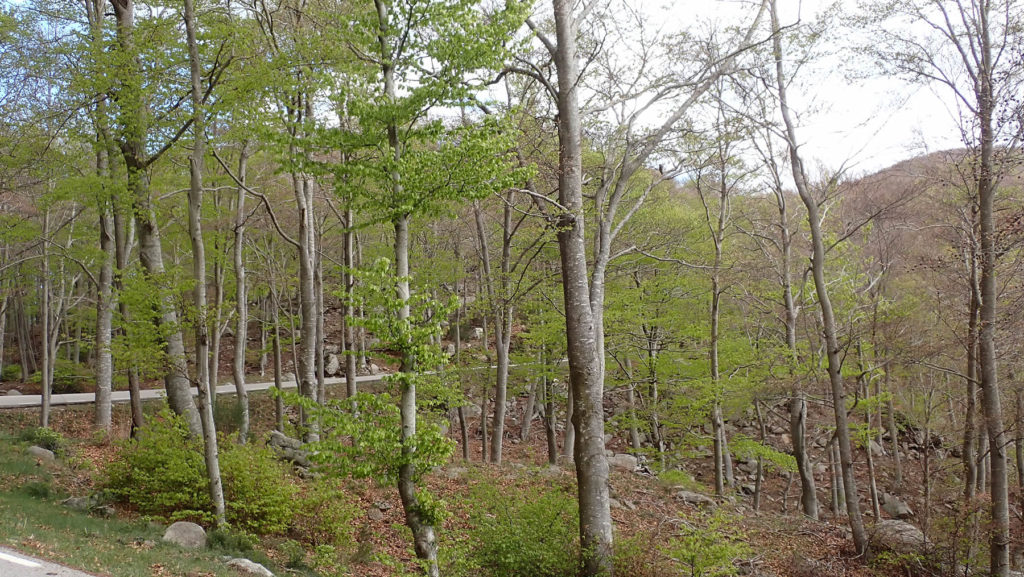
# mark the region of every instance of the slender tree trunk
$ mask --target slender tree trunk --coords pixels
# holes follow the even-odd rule
[[[344,352],[346,385],[346,396],[351,397],[357,393],[357,370],[355,322],[356,314],[354,290],[355,286],[354,221],[354,214],[350,201],[345,213],[345,224],[346,228],[343,239],[344,261],[343,281],[346,298],[345,307],[344,331],[347,348]]]
[[[95,359],[96,391],[94,425],[109,434],[112,426],[112,417],[113,361],[111,348],[112,340],[113,300],[113,272],[116,248],[115,244],[113,215],[108,202],[102,202],[99,220],[100,246],[103,255],[98,276],[96,333],[95,338]],[[107,170],[106,150],[98,153],[98,166],[100,174],[105,174]]]
[[[53,363],[49,344],[51,328],[51,283],[48,251],[49,241],[49,212],[45,209],[42,214],[42,225],[41,238],[43,238],[40,279],[40,311],[42,348],[41,363],[41,400],[40,427],[45,428],[49,427],[50,408],[52,388],[51,371],[50,367]]]
[[[977,287],[977,266],[974,248],[970,248],[968,261],[970,284],[970,298],[968,312],[967,356],[966,363],[967,404],[965,414],[962,458],[965,470],[965,484],[964,495],[968,503],[976,496],[979,485],[979,473],[976,461],[976,451],[978,431],[976,425],[978,372],[977,368],[978,350],[977,341],[978,331],[979,297]]]
[[[245,264],[244,243],[246,220],[246,193],[244,188],[247,176],[247,169],[249,152],[248,143],[244,142],[241,146],[238,164],[238,177],[241,183],[236,190],[234,231],[233,232],[233,267],[236,280],[235,293],[236,318],[232,370],[232,375],[240,409],[239,442],[245,445],[249,433],[250,421],[249,399],[245,384],[245,368],[248,334],[248,315],[247,272]]]
[[[604,450],[603,365],[599,315],[592,308],[587,275],[587,259],[582,206],[582,129],[577,95],[579,70],[577,59],[575,18],[572,13],[573,3],[568,0],[553,0],[557,48],[553,55],[558,77],[559,201],[566,211],[559,216],[558,237],[562,278],[573,411],[572,422],[576,432],[574,452],[580,520],[581,550],[585,552],[583,562],[583,575],[614,577],[612,521],[609,504],[608,465]]]
[[[272,319],[272,333],[274,365],[273,364],[275,395],[275,417],[276,429],[280,432],[284,433],[284,404],[282,394],[283,379],[282,350],[280,339],[280,301],[276,286],[276,279],[271,279],[270,284]]]
[[[194,298],[197,311],[195,324],[197,385],[199,394],[199,408],[204,446],[204,453],[211,500],[213,504],[215,520],[218,526],[226,525],[224,496],[220,472],[216,428],[214,420],[212,395],[209,370],[209,331],[207,315],[206,270],[205,248],[201,220],[204,193],[202,179],[204,167],[205,145],[205,113],[203,109],[201,75],[196,32],[197,22],[192,0],[184,0],[184,16],[190,67],[194,141],[192,153],[189,160],[190,171],[189,208],[189,231],[193,256]]]
[[[1016,417],[1015,430],[1015,450],[1018,484],[1022,494],[1022,499],[1024,499],[1024,389],[1018,387],[1015,391],[1016,410],[1015,413]],[[0,327],[0,339],[2,339],[2,327]],[[2,353],[2,348],[0,348],[0,353]]]
[[[845,388],[841,371],[840,347],[837,336],[836,322],[825,278],[825,250],[818,205],[810,190],[799,151],[795,125],[789,107],[786,93],[787,81],[784,70],[780,35],[773,34],[773,49],[776,67],[776,77],[780,111],[784,121],[792,171],[797,190],[807,212],[812,244],[812,275],[822,315],[827,362],[836,426],[836,439],[839,449],[847,511],[854,544],[858,555],[867,554],[869,546],[868,538],[861,516],[859,497],[854,476],[852,453],[847,417]],[[778,30],[777,0],[771,0],[772,29]]]

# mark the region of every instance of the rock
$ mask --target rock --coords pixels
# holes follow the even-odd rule
[[[183,521],[178,521],[169,526],[163,536],[163,540],[188,549],[203,549],[206,545],[207,536],[204,529],[199,525],[191,522]]]
[[[375,507],[372,507],[367,510],[367,516],[371,521],[376,522],[381,522],[385,519],[383,512],[379,509]]]
[[[227,565],[242,575],[250,575],[260,577],[274,577],[274,574],[268,569],[262,565],[254,562],[248,559],[240,558],[235,558],[228,561]]]
[[[482,411],[480,405],[471,404],[463,407],[463,411],[465,418],[470,419],[480,418]]]
[[[609,498],[609,507],[612,509],[625,509],[625,506],[617,499],[613,498]]]
[[[11,389],[6,392],[6,396],[21,396],[22,394],[19,390],[15,389]]]
[[[116,512],[115,508],[109,505],[99,505],[91,508],[89,512],[94,516],[104,518],[112,518],[116,516]]]
[[[341,362],[337,354],[328,353],[325,360],[324,370],[325,374],[332,377],[338,374],[341,369]]]
[[[383,512],[390,510],[392,508],[391,504],[385,501],[375,502],[374,505],[376,508]]]
[[[73,510],[83,512],[88,512],[98,503],[94,496],[85,496],[83,497],[70,497],[61,502],[62,505]]]
[[[639,463],[636,456],[627,454],[616,454],[608,458],[608,463],[610,467],[632,472],[638,467]]]
[[[741,493],[745,495],[754,495],[756,488],[754,484],[745,484],[741,486]]]
[[[908,504],[891,494],[883,492],[881,496],[882,505],[882,509],[893,518],[903,520],[913,517],[914,513]]]
[[[371,363],[368,367],[368,373],[371,375],[375,375],[379,374],[381,370],[379,366],[373,363]]]
[[[680,490],[674,494],[674,498],[681,500],[685,503],[699,507],[714,507],[716,504],[713,499],[705,495],[686,490]]]
[[[791,447],[793,443],[792,437],[790,433],[785,433],[780,436],[780,441],[783,446],[787,447]]]
[[[874,525],[870,534],[870,542],[872,547],[881,550],[890,551],[897,554],[908,555],[920,554],[930,544],[920,529],[904,521],[898,520],[883,520]]]
[[[42,447],[33,445],[33,446],[28,447],[27,452],[29,455],[47,463],[54,462],[56,459],[55,454],[51,451]]]
[[[814,466],[814,473],[819,476],[825,476],[828,472],[828,468],[827,464],[823,463],[819,463]]]
[[[297,380],[294,373],[288,372],[290,373],[284,373],[282,376],[282,381],[285,382],[297,382]]]
[[[334,354],[336,355],[340,353],[340,346],[336,344],[325,344],[324,347],[324,354]]]
[[[288,437],[278,431],[272,431],[268,443],[278,454],[283,459],[289,461],[300,467],[307,468],[311,468],[312,464],[309,458],[309,452],[300,448],[304,445],[300,440]]]
[[[480,340],[484,337],[484,332],[482,327],[474,327],[471,329],[470,338],[472,340]]]
[[[447,356],[452,357],[454,357],[456,353],[456,348],[454,343],[449,343],[446,347],[446,352]]]
[[[444,470],[444,476],[450,480],[454,480],[458,479],[467,473],[468,469],[461,467],[450,467]]]
[[[881,457],[886,455],[885,449],[874,440],[869,440],[869,449],[872,456],[877,457]]]
[[[781,435],[786,433],[788,431],[783,427],[778,425],[774,425],[769,428],[769,432],[774,435]]]
[[[738,469],[748,474],[752,474],[756,473],[757,467],[757,459],[747,459],[749,460],[741,461],[737,466]]]

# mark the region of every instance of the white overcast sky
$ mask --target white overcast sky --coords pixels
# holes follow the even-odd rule
[[[955,113],[946,103],[951,95],[928,87],[912,86],[901,80],[888,78],[846,79],[846,64],[855,56],[851,50],[841,50],[804,74],[791,91],[792,104],[800,114],[800,135],[805,156],[833,169],[845,164],[852,174],[872,172],[919,154],[961,146]],[[645,10],[662,22],[677,23],[681,26],[703,19],[734,23],[738,15],[746,16],[745,21],[751,20],[757,3],[748,0],[641,0]],[[780,18],[782,26],[813,20],[819,11],[832,2],[822,0],[780,0]],[[855,0],[843,0],[847,10],[856,9]],[[857,32],[844,31],[847,40]]]

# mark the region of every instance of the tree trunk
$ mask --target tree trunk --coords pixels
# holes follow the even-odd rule
[[[238,164],[238,176],[240,183],[236,190],[234,231],[233,232],[233,265],[236,281],[235,294],[236,318],[233,353],[232,374],[240,410],[239,442],[245,445],[249,433],[250,417],[248,394],[245,385],[245,367],[248,333],[248,315],[247,272],[245,264],[244,243],[246,216],[245,206],[246,200],[245,184],[247,175],[247,166],[249,153],[248,143],[244,142],[241,146]]]
[[[115,245],[113,215],[107,202],[103,202],[99,218],[100,247],[103,254],[97,282],[97,311],[95,345],[95,361],[96,389],[94,425],[109,434],[112,426],[112,418],[113,360],[111,351],[113,310],[113,272],[115,256]],[[98,159],[98,164],[103,165],[99,172],[106,173],[106,152],[101,150],[102,159]]]
[[[345,224],[346,228],[343,239],[344,261],[343,281],[346,299],[345,306],[344,333],[347,347],[344,351],[346,387],[346,396],[351,397],[357,394],[357,369],[355,324],[356,312],[354,298],[355,276],[354,233],[354,214],[350,202],[345,214],[346,220]]]
[[[837,327],[825,277],[825,248],[818,205],[810,190],[799,151],[799,144],[786,93],[787,82],[784,70],[780,34],[773,34],[773,47],[776,69],[776,81],[780,110],[784,122],[792,172],[798,193],[806,209],[811,234],[812,250],[812,275],[822,315],[824,337],[828,370],[836,425],[836,439],[839,449],[847,511],[854,544],[858,555],[867,554],[869,546],[868,538],[861,516],[859,498],[853,468],[852,451],[847,420],[846,395],[841,369],[841,351],[837,336]],[[771,0],[772,29],[778,30],[777,0]]]
[[[204,193],[202,180],[206,142],[205,137],[205,113],[203,109],[201,75],[196,32],[197,22],[192,0],[184,0],[184,15],[190,68],[194,142],[189,162],[190,172],[190,185],[188,197],[189,231],[193,255],[194,303],[197,310],[195,325],[197,386],[199,394],[199,406],[209,493],[214,507],[214,515],[217,526],[226,525],[224,496],[220,472],[216,428],[214,420],[212,395],[209,370],[209,329],[207,315],[206,269],[205,248],[201,220]]]
[[[158,224],[152,205],[147,170],[152,159],[148,157],[147,133],[149,113],[143,100],[141,81],[141,66],[134,43],[134,0],[114,0],[112,4],[117,22],[117,38],[127,69],[122,75],[122,85],[118,90],[118,101],[122,115],[123,133],[120,145],[127,172],[129,192],[139,240],[139,258],[144,271],[152,278],[160,278],[165,272]],[[180,329],[174,329],[165,339],[164,348],[169,364],[164,379],[168,403],[173,411],[184,417],[191,433],[197,436],[203,434],[199,414],[191,394],[184,343]],[[161,316],[158,322],[161,326],[178,327],[178,317],[173,300],[169,295],[161,300]]]
[[[42,346],[41,363],[41,400],[40,427],[45,428],[49,427],[50,406],[52,389],[51,368],[53,361],[49,344],[49,337],[51,330],[51,283],[48,251],[49,241],[49,212],[45,209],[42,214],[42,225],[41,238],[43,239],[42,248],[40,287],[40,299],[39,312],[41,323],[41,341]]]
[[[587,261],[582,204],[582,129],[577,95],[579,74],[576,45],[577,29],[572,11],[573,3],[568,0],[553,0],[557,48],[553,55],[558,77],[559,201],[566,211],[559,216],[557,232],[561,264],[567,343],[573,411],[572,422],[576,432],[574,455],[576,467],[581,543],[584,575],[614,577],[612,520],[609,506],[608,471],[604,440],[603,382],[599,319],[592,308],[587,275]]]

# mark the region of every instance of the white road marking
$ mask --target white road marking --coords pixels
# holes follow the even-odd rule
[[[16,564],[28,567],[35,568],[42,567],[42,564],[32,561],[13,556],[2,552],[0,552],[0,560],[8,561]]]

